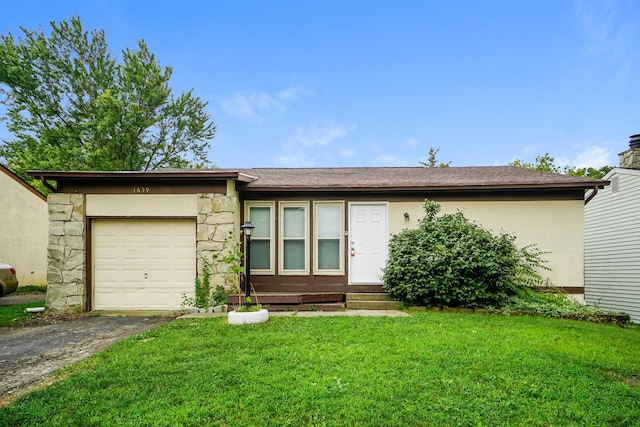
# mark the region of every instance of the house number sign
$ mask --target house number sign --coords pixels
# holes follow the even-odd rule
[[[133,187],[133,193],[149,193],[150,191],[150,187]]]

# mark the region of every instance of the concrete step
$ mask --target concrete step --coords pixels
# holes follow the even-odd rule
[[[374,310],[397,310],[401,309],[401,303],[397,301],[391,301],[351,300],[347,300],[346,305],[347,309]]]
[[[386,293],[346,293],[346,301],[393,301],[393,299]]]

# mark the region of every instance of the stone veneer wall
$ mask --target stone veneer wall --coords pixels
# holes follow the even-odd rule
[[[48,197],[49,223],[48,260],[46,305],[47,311],[62,312],[81,312],[85,306],[86,280],[86,239],[85,216],[85,195],[79,194],[50,193]]]
[[[48,286],[46,298],[47,311],[58,312],[81,312],[86,306],[86,237],[85,214],[85,196],[81,194],[52,193],[48,196],[49,216],[48,268],[47,274]],[[230,280],[227,276],[228,266],[221,260],[238,241],[239,229],[239,218],[237,214],[239,207],[237,197],[211,193],[198,194],[197,211],[196,255],[198,260],[198,275],[202,275],[202,260],[205,259],[210,265],[212,290],[218,285],[231,286]]]
[[[199,193],[197,205],[198,212],[196,242],[197,268],[199,277],[202,273],[202,259],[206,260],[210,267],[211,277],[210,284],[213,291],[217,285],[222,285],[232,290],[233,285],[227,276],[228,266],[222,260],[229,252],[233,246],[239,242],[238,238],[239,232],[238,197],[211,193]]]
[[[632,148],[623,152],[619,154],[620,167],[624,168],[635,169],[640,170],[640,149],[636,148]]]

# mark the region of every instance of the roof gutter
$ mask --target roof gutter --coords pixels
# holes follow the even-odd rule
[[[560,184],[549,184],[542,186],[538,184],[522,184],[516,185],[500,184],[478,185],[434,185],[414,186],[392,185],[388,186],[382,185],[372,185],[366,186],[350,185],[346,186],[332,185],[255,185],[257,184],[243,186],[243,191],[250,192],[262,192],[277,191],[292,192],[296,191],[317,192],[345,192],[364,191],[368,192],[377,191],[405,191],[409,192],[452,191],[492,191],[496,190],[501,191],[538,190],[587,190],[589,187],[583,185],[579,186],[574,183],[564,183]]]
[[[213,178],[222,179],[233,179],[237,180],[241,174],[241,179],[249,180],[255,178],[235,171],[226,171],[192,170],[186,171],[182,170],[178,171],[53,171],[29,170],[26,175],[41,177],[56,180],[61,178],[66,180],[105,179],[136,179],[141,178],[145,179],[149,178],[172,179],[209,179]]]

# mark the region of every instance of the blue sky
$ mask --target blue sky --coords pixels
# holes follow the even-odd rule
[[[194,93],[209,102],[208,108],[218,128],[209,159],[220,167],[417,166],[427,158],[429,147],[439,148],[439,161],[451,161],[451,166],[504,165],[517,158],[532,162],[538,154],[550,153],[558,164],[574,166],[618,165],[617,154],[628,147],[628,136],[640,132],[640,2],[596,0],[476,1],[331,1],[130,1],[42,1],[4,2],[0,16],[0,32],[19,34],[19,27],[48,29],[48,21],[80,16],[86,28],[103,28],[114,55],[144,39],[162,64],[174,68],[171,85],[177,93],[194,87]],[[0,127],[0,137],[7,137],[6,129]]]

